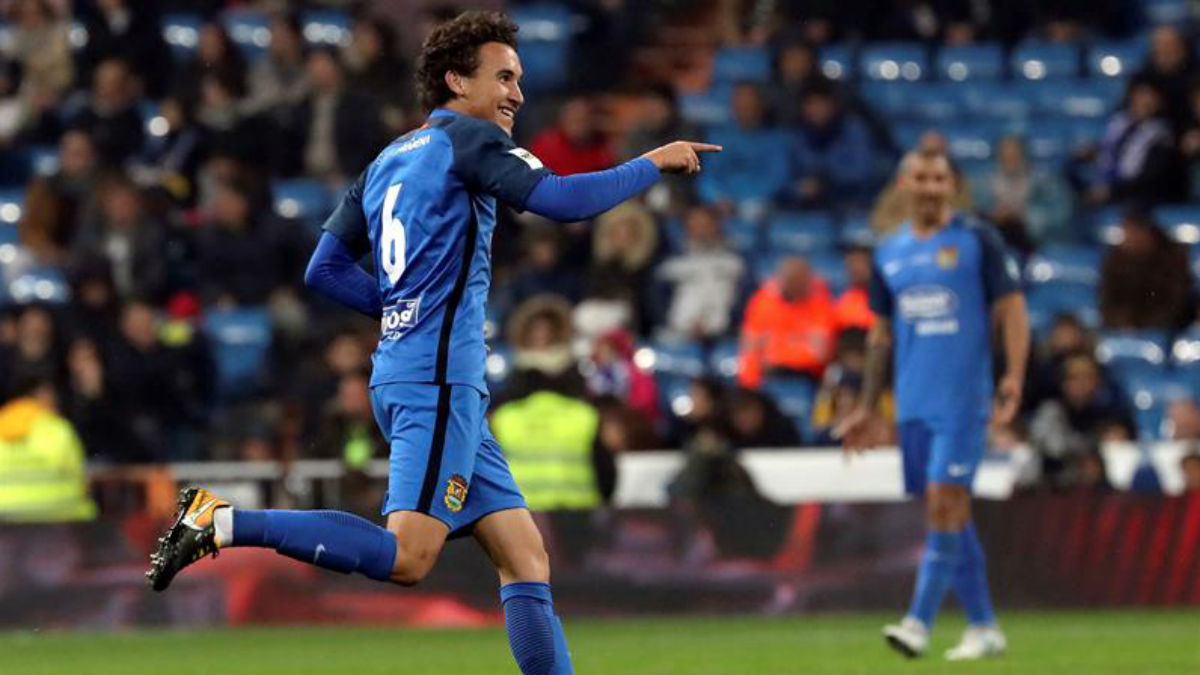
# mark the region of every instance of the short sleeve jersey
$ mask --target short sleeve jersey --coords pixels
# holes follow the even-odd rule
[[[926,239],[915,236],[909,223],[876,247],[870,297],[871,311],[890,320],[893,334],[895,385],[899,421],[917,420],[940,426],[976,421],[989,415],[992,394],[991,305],[996,299],[1020,290],[1020,266],[1006,248],[995,230],[981,223],[956,215],[950,223]]]
[[[423,126],[393,141],[362,173],[324,226],[357,254],[371,253],[383,301],[380,342],[373,357],[372,385],[393,382],[418,382],[471,385],[486,393],[484,328],[486,303],[491,279],[491,241],[496,221],[497,199],[521,211],[536,182],[549,173],[531,153],[516,146],[508,135],[494,123],[442,109],[435,110]]]

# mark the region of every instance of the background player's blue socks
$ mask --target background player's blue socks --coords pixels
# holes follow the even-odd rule
[[[533,582],[518,582],[502,585],[500,592],[511,649],[523,675],[573,675],[573,669],[562,627],[553,610],[553,603],[549,584]]]
[[[926,627],[932,627],[935,617],[947,590],[954,579],[960,561],[962,537],[960,532],[949,532],[932,530],[927,533],[926,544],[919,570],[911,606],[908,614],[924,623]]]
[[[388,580],[393,569],[397,546],[396,538],[391,532],[353,514],[335,511],[244,510],[236,509],[233,520],[233,546],[244,546],[273,548],[282,554],[304,562],[344,573],[359,572],[372,579],[383,581]]]
[[[976,626],[990,626],[996,623],[988,586],[985,555],[973,523],[968,525],[961,535],[962,541],[960,562],[954,578],[954,588],[970,624]]]

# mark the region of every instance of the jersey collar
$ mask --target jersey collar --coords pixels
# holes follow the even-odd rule
[[[430,113],[429,118],[431,119],[441,117],[454,117],[460,114],[456,112],[445,108],[436,108]]]

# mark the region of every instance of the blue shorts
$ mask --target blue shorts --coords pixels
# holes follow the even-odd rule
[[[388,383],[371,387],[371,400],[377,423],[389,441],[390,450],[388,487],[382,510],[383,515],[402,510],[416,511],[438,518],[450,528],[450,537],[467,535],[478,520],[493,512],[527,507],[500,448],[490,431],[485,417],[489,397],[469,385],[440,385],[420,383]]]
[[[923,495],[928,483],[949,483],[965,485],[970,490],[977,469],[984,453],[986,430],[986,420],[967,422],[951,426],[933,425],[920,419],[899,422],[899,441],[902,453],[904,482],[906,493],[914,495]]]

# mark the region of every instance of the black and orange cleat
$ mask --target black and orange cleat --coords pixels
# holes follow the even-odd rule
[[[230,506],[229,502],[218,498],[207,491],[199,488],[188,488],[181,491],[178,503],[179,509],[174,523],[158,541],[157,551],[150,556],[151,568],[146,574],[153,591],[164,591],[179,571],[210,554],[214,557],[218,554],[213,516],[217,508]]]

